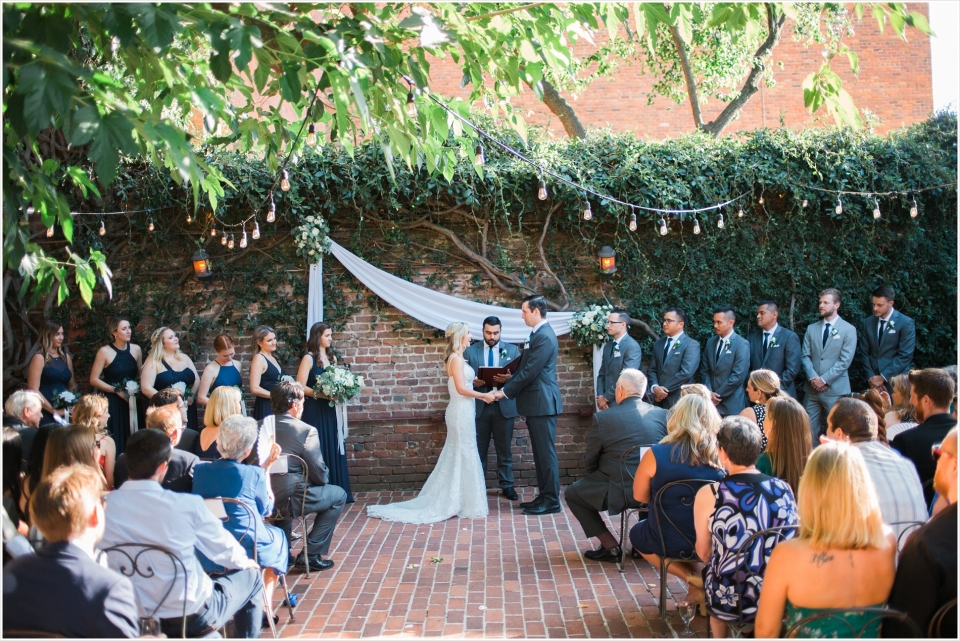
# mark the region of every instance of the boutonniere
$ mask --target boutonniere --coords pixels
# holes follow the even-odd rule
[[[835,327],[831,329],[830,334],[831,337],[837,337],[839,334],[839,330]]]
[[[887,329],[890,330],[894,330],[895,326],[895,322],[893,321],[889,321],[887,324]]]
[[[676,341],[673,345],[671,349],[671,351],[677,351],[681,345],[681,341]]]
[[[508,358],[508,356],[507,351],[503,348],[501,348],[499,354],[501,360]]]
[[[723,342],[723,349],[725,354],[730,354],[730,339],[724,339]]]
[[[615,357],[620,355],[620,347],[619,343],[614,342],[613,349],[613,356]]]
[[[776,337],[771,337],[769,341],[768,342],[768,348],[771,348],[779,346],[779,342],[777,341]]]

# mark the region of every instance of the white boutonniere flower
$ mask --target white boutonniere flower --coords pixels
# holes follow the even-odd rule
[[[836,338],[839,334],[839,330],[835,327],[833,328],[832,328],[830,332],[830,336]]]
[[[893,321],[889,321],[887,324],[887,329],[891,331],[893,331],[895,327],[895,322]]]
[[[675,341],[671,349],[671,351],[677,351],[681,345],[681,341]]]
[[[723,342],[723,349],[725,354],[730,354],[730,340],[728,339],[724,339]]]
[[[768,342],[768,348],[771,348],[779,346],[779,343],[775,337],[771,337],[769,341]]]
[[[613,348],[613,356],[616,357],[620,356],[620,344],[615,342]]]
[[[508,356],[507,351],[503,348],[501,348],[499,353],[500,359],[504,359],[508,358]]]

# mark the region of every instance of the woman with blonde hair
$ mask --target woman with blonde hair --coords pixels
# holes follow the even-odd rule
[[[142,393],[150,400],[159,390],[175,387],[182,383],[184,388],[182,396],[187,406],[188,421],[187,428],[198,432],[198,412],[195,398],[199,387],[199,377],[193,361],[180,350],[179,336],[168,327],[160,327],[151,335],[151,349],[141,371],[140,381]]]
[[[256,398],[252,417],[259,421],[273,414],[270,401],[270,392],[285,375],[283,367],[277,359],[276,354],[278,349],[276,331],[268,326],[258,326],[254,331],[252,336],[254,353],[250,363],[249,376],[249,392]]]
[[[766,423],[768,438],[767,450],[757,460],[757,468],[761,473],[781,479],[788,483],[793,491],[797,495],[801,477],[811,451],[810,426],[808,414],[801,404],[791,397],[784,395],[770,400],[767,406]]]
[[[892,405],[885,415],[886,435],[887,440],[891,441],[899,434],[917,426],[917,422],[914,409],[910,402],[911,391],[909,377],[906,373],[892,377],[889,382],[892,389]]]
[[[222,456],[216,446],[220,425],[227,417],[242,414],[241,406],[242,398],[239,388],[229,386],[222,386],[213,390],[209,397],[203,420],[205,426],[199,435],[198,456],[205,459],[218,459]]]
[[[741,411],[740,415],[756,423],[760,427],[762,438],[762,449],[766,450],[768,443],[768,437],[764,429],[764,425],[768,404],[771,399],[787,395],[781,390],[779,376],[771,370],[761,369],[752,372],[749,376],[746,391],[752,405]]]
[[[80,398],[73,410],[72,419],[74,425],[82,426],[93,430],[95,434],[95,442],[97,450],[97,463],[103,472],[109,488],[114,488],[114,471],[117,454],[116,443],[107,431],[110,416],[109,409],[109,403],[107,397],[97,394],[89,394]]]
[[[62,392],[75,389],[76,385],[73,370],[72,358],[64,346],[65,337],[63,324],[48,319],[42,324],[35,353],[30,357],[27,375],[27,388],[40,392],[42,399],[42,414],[41,425],[55,423],[54,414],[63,419],[67,416],[63,408],[54,409],[53,404]]]
[[[884,524],[875,487],[860,451],[849,443],[838,441],[821,444],[811,455],[800,483],[798,499],[799,531],[797,538],[780,543],[773,551],[765,573],[756,622],[756,638],[779,637],[784,620],[788,628],[805,617],[826,610],[884,606],[888,598],[895,576],[896,539],[890,527]],[[846,614],[818,620],[803,627],[798,637],[879,637],[879,619],[869,614]]]
[[[444,359],[448,376],[447,386],[450,398],[445,415],[447,436],[435,467],[417,496],[412,500],[384,505],[367,506],[368,516],[390,521],[422,524],[439,522],[455,516],[462,518],[484,518],[488,513],[486,490],[476,440],[475,414],[477,398],[491,404],[494,400],[494,393],[480,393],[473,390],[472,383],[477,373],[463,359],[463,351],[470,345],[470,332],[466,323],[456,322],[446,328],[447,346]]]

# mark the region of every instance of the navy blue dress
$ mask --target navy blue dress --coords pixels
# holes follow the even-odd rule
[[[117,349],[113,344],[107,345],[116,352],[114,360],[110,364],[103,368],[101,377],[103,381],[114,387],[128,380],[133,380],[139,384],[139,368],[128,343],[124,350]],[[118,456],[125,451],[126,438],[130,435],[129,402],[115,394],[107,394],[109,416],[107,427],[115,442]]]
[[[319,436],[320,447],[322,456],[329,469],[330,483],[342,487],[347,495],[347,502],[354,502],[350,486],[346,448],[343,454],[340,453],[335,407],[331,407],[327,399],[316,399],[307,396],[304,401],[304,408],[301,420],[306,423],[316,428]],[[307,378],[307,386],[312,389],[318,377],[326,370],[315,362]]]
[[[241,544],[247,552],[249,558],[253,558],[254,529],[256,531],[257,559],[261,567],[269,567],[279,574],[287,574],[289,551],[286,537],[281,529],[264,523],[262,517],[271,514],[274,505],[268,494],[266,471],[257,466],[247,465],[231,460],[222,459],[195,465],[192,493],[205,498],[235,498],[247,504],[257,516],[256,521],[251,524],[249,513],[242,507],[226,501],[223,505],[229,518],[223,525]],[[209,573],[224,570],[201,555],[201,563]]]
[[[267,367],[261,376],[260,383],[260,387],[269,392],[278,384],[280,377],[285,373],[273,365],[271,361],[261,354],[266,362]],[[258,396],[255,401],[253,416],[256,420],[260,421],[267,416],[274,415],[268,398],[262,398]]]
[[[222,386],[242,388],[242,378],[240,373],[234,365],[231,364],[226,366],[220,366],[218,373],[211,385],[207,397],[217,388]]]
[[[172,369],[166,361],[162,359],[162,363],[167,370],[157,373],[154,384],[154,387],[157,391],[168,388],[179,382],[185,383],[187,390],[191,390],[196,377],[191,368],[187,367],[178,372]],[[195,401],[190,405],[188,405],[188,422],[187,427],[199,432],[198,425],[198,413],[197,404]]]
[[[50,358],[45,364],[40,377],[39,392],[54,406],[54,401],[62,392],[67,391],[72,375],[65,359],[58,356]],[[56,424],[52,414],[43,409],[42,413],[41,424]]]

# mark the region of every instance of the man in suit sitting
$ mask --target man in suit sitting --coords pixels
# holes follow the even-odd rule
[[[166,388],[156,392],[150,400],[150,407],[158,408],[169,405],[175,405],[182,416],[183,427],[180,436],[179,441],[175,444],[175,448],[183,451],[192,453],[196,455],[199,448],[199,432],[185,426],[188,424],[188,409],[187,405],[179,391],[173,388]]]
[[[512,501],[519,498],[514,488],[514,478],[511,449],[515,419],[518,415],[515,400],[504,398],[489,404],[477,398],[476,405],[476,426],[478,450],[483,471],[486,478],[487,457],[491,436],[494,442],[497,462],[498,480],[502,495]],[[479,372],[479,367],[503,367],[519,355],[519,349],[512,344],[501,342],[500,337],[502,324],[499,318],[492,316],[485,319],[482,326],[483,341],[474,343],[464,351],[463,357],[475,372]],[[485,393],[492,390],[483,381],[478,378],[473,381],[475,391]],[[501,377],[500,384],[507,381],[510,377]]]
[[[655,342],[648,375],[651,388],[650,393],[655,404],[663,409],[670,409],[680,398],[681,386],[693,383],[697,371],[700,366],[700,347],[698,343],[684,334],[686,316],[684,311],[677,307],[669,307],[663,315],[663,327],[665,335]]]
[[[774,300],[763,300],[758,303],[756,320],[759,329],[747,337],[750,349],[750,373],[760,369],[771,370],[777,374],[781,382],[781,389],[793,398],[797,397],[795,379],[801,368],[801,355],[802,351],[800,339],[796,333],[778,324],[779,306]]]
[[[853,361],[856,351],[857,336],[855,328],[837,314],[841,304],[841,292],[831,287],[820,292],[818,305],[820,320],[808,326],[804,338],[801,361],[806,377],[804,406],[810,418],[812,444],[815,448],[819,443],[819,436],[826,430],[826,418],[836,401],[851,391],[848,371]]]
[[[887,393],[893,395],[889,381],[896,375],[908,373],[915,347],[915,324],[913,319],[894,309],[895,291],[890,287],[882,286],[875,289],[872,296],[873,315],[867,317],[862,320],[862,333],[859,339],[859,357],[870,386],[879,390],[886,389]]]
[[[274,413],[276,441],[283,453],[296,455],[306,462],[308,469],[307,484],[301,481],[303,471],[297,459],[288,459],[288,473],[271,475],[271,483],[278,509],[297,518],[304,514],[315,513],[315,519],[304,546],[304,550],[296,558],[296,566],[306,565],[305,553],[309,558],[310,569],[325,570],[334,567],[334,562],[321,556],[328,554],[331,541],[337,522],[345,504],[347,496],[343,488],[329,483],[329,472],[321,453],[318,434],[315,428],[301,420],[304,402],[303,388],[298,382],[282,381],[271,390],[271,407]],[[288,519],[277,523],[285,532],[289,541],[291,537],[292,522]]]
[[[173,446],[172,455],[161,484],[164,489],[176,492],[187,493],[192,492],[194,467],[200,460],[195,454],[177,448],[182,431],[186,429],[180,410],[172,404],[159,407],[148,408],[146,418],[146,428],[159,430],[165,433]],[[119,488],[129,477],[126,454],[122,454],[117,458],[114,473],[115,487]]]
[[[8,562],[3,569],[3,628],[5,633],[17,630],[49,633],[54,636],[89,638],[134,638],[139,636],[139,618],[133,585],[127,577],[99,565],[95,560],[95,545],[103,538],[105,519],[101,501],[102,478],[92,467],[73,465],[56,469],[34,489],[30,509],[32,522],[43,535],[47,543],[34,555],[25,555]]]
[[[606,342],[602,352],[602,360],[596,383],[597,396],[596,401],[599,410],[605,410],[615,403],[615,390],[621,371],[628,368],[639,369],[642,355],[640,345],[626,333],[630,318],[626,311],[617,308],[609,314],[606,327],[608,335],[613,339]]]
[[[42,397],[37,391],[26,389],[13,392],[4,405],[3,427],[10,427],[14,429],[20,434],[22,446],[22,460],[25,462],[29,460],[32,444],[42,417]]]
[[[595,413],[588,437],[584,458],[587,475],[569,486],[565,493],[566,502],[588,537],[598,537],[601,547],[582,553],[585,559],[616,562],[620,559],[621,549],[617,540],[607,527],[600,513],[604,509],[611,515],[619,514],[632,502],[632,480],[641,459],[641,450],[635,450],[621,462],[621,456],[632,447],[656,444],[666,436],[667,410],[649,405],[642,400],[647,384],[646,378],[638,369],[629,368],[622,370],[615,387],[615,404],[605,411]]]
[[[713,318],[715,336],[707,340],[703,362],[702,381],[711,393],[711,399],[721,417],[739,414],[746,405],[744,390],[749,370],[750,350],[748,342],[733,331],[737,316],[730,306],[715,307]]]

